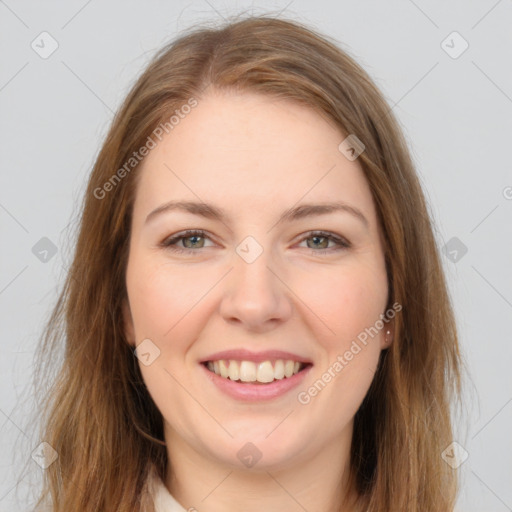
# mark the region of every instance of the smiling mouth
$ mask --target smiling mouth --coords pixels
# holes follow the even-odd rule
[[[252,361],[227,360],[209,361],[202,363],[208,370],[222,378],[228,379],[240,383],[265,384],[292,377],[312,364],[289,360],[277,359],[273,361],[269,360],[256,363]]]

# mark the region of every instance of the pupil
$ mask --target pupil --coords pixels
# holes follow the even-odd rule
[[[323,236],[314,236],[312,237],[311,237],[315,242],[319,240],[324,239],[326,238]],[[317,247],[322,244],[317,244],[315,243],[316,248]]]
[[[197,239],[201,238],[200,236],[196,235],[192,235],[187,238],[187,240],[193,239]],[[192,242],[193,247],[197,242]]]

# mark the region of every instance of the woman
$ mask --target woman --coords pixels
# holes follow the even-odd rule
[[[459,393],[459,352],[455,322],[424,196],[397,121],[368,75],[347,55],[326,38],[296,23],[262,16],[231,22],[219,29],[197,29],[162,49],[137,81],[116,116],[92,172],[85,198],[74,259],[63,291],[47,329],[40,355],[42,368],[62,342],[58,326],[66,326],[65,356],[57,379],[45,402],[43,438],[59,456],[48,468],[40,503],[55,511],[287,510],[330,511],[452,511],[456,496],[456,476],[440,455],[452,441],[451,399]]]

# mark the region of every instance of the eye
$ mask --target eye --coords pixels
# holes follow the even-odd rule
[[[308,248],[316,247],[324,250],[320,251],[315,249],[311,250],[313,254],[326,255],[350,248],[351,244],[345,239],[329,232],[319,231],[315,231],[307,234],[308,235],[301,240],[304,241],[313,240],[312,245],[308,244]],[[335,246],[329,248],[326,246],[330,242],[334,242]]]
[[[179,253],[188,253],[197,252],[197,249],[201,249],[199,239],[210,239],[206,235],[204,231],[200,230],[187,230],[187,231],[179,233],[168,238],[161,243],[161,246],[169,249],[172,251]],[[191,239],[193,240],[190,243],[190,247],[183,248],[178,246],[178,242],[185,240],[187,241]]]
[[[177,253],[196,253],[201,249],[205,248],[204,243],[205,239],[211,240],[203,230],[187,230],[187,231],[179,233],[168,238],[163,241],[160,246]],[[351,244],[345,239],[329,232],[319,231],[308,232],[301,240],[301,242],[311,240],[314,242],[307,245],[311,250],[312,254],[319,255],[327,255],[342,250],[350,248]],[[326,247],[330,242],[334,242],[335,247]],[[177,244],[181,242],[185,242],[185,247],[181,247]]]

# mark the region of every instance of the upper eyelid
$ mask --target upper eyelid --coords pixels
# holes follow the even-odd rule
[[[164,239],[162,245],[169,241],[174,241],[178,242],[182,239],[194,236],[200,236],[209,239],[214,242],[214,238],[206,231],[198,229],[197,230],[191,229],[189,230],[183,231],[169,236]]]

